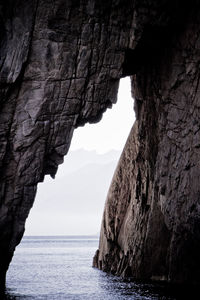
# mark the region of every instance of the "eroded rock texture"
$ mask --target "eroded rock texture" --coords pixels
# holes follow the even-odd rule
[[[200,236],[199,229],[199,120],[199,63],[200,59],[199,24],[199,1],[189,1],[183,6],[182,1],[110,0],[2,0],[0,6],[0,93],[1,97],[0,112],[0,268],[0,283],[4,286],[5,274],[16,246],[20,241],[24,231],[25,221],[34,200],[37,184],[47,174],[55,176],[57,169],[69,147],[74,128],[86,123],[100,120],[102,113],[116,101],[119,79],[123,76],[132,75],[133,92],[136,102],[137,122],[127,145],[113,183],[117,190],[111,186],[106,207],[102,229],[99,253],[95,259],[95,265],[105,270],[119,274],[132,275],[137,278],[164,278],[173,282],[189,280],[193,282],[199,281],[200,264],[198,256]]]
[[[140,67],[132,78],[133,95],[136,100],[137,121],[131,132],[112,182],[107,198],[101,230],[100,246],[94,259],[94,265],[104,270],[123,276],[129,276],[139,279],[164,280],[175,283],[189,283],[196,284],[200,282],[200,183],[199,175],[200,147],[200,96],[199,81],[200,71],[199,67],[200,59],[200,17],[198,4],[194,2],[184,8],[180,6],[173,24],[169,22],[167,26],[147,29],[148,33],[145,37],[145,30],[135,51],[140,46],[149,43],[149,33],[153,34],[153,40],[157,36],[159,45],[155,51],[150,53],[148,47],[145,49],[141,48],[142,54],[146,55]]]
[[[132,4],[128,6],[121,5],[121,1],[97,1],[57,0],[53,1],[41,0],[37,1],[31,0],[7,0],[0,5],[1,19],[1,37],[0,60],[1,76],[0,137],[1,141],[0,156],[1,160],[0,189],[0,268],[1,282],[3,282],[7,268],[16,246],[19,242],[24,232],[24,224],[34,200],[37,183],[43,180],[44,174],[49,174],[54,177],[59,163],[63,163],[63,156],[67,153],[74,128],[87,122],[97,122],[107,107],[111,107],[116,100],[119,79],[122,73],[122,64],[124,60],[124,51],[131,45],[132,41],[130,32],[133,31],[132,17],[134,12]]]

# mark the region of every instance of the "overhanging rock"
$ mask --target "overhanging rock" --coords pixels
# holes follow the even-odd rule
[[[116,207],[124,208],[118,219],[118,210],[112,212],[113,223],[111,227],[109,218],[104,222],[103,245],[111,242],[116,258],[119,254],[121,266],[114,266],[109,258],[105,261],[104,256],[110,257],[109,246],[105,252],[100,244],[101,259],[96,257],[96,265],[102,264],[104,269],[119,274],[130,274],[138,278],[162,278],[174,282],[199,282],[199,251],[200,247],[199,216],[199,72],[200,51],[199,34],[199,1],[189,1],[184,4],[180,1],[144,1],[118,0],[114,1],[76,0],[57,0],[53,1],[41,0],[1,0],[0,9],[1,38],[0,45],[0,143],[0,282],[3,287],[6,272],[16,246],[22,238],[26,219],[34,200],[37,184],[47,174],[55,176],[57,169],[69,147],[74,128],[83,125],[87,122],[96,122],[100,120],[102,113],[116,101],[119,79],[124,76],[131,75],[137,116],[137,135],[134,134],[134,144],[128,146],[131,154],[126,157],[126,168],[121,168],[122,182],[127,183],[118,187],[123,196],[116,199]],[[129,186],[130,194],[124,190],[125,186]],[[133,175],[128,173],[130,168],[135,170]],[[131,221],[125,214],[131,215],[131,210],[133,214]],[[135,148],[138,144],[137,157]]]

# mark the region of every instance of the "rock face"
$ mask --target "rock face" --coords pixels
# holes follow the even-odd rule
[[[199,214],[199,167],[200,149],[199,95],[200,29],[199,18],[200,10],[198,1],[190,0],[184,4],[180,1],[120,0],[53,0],[2,0],[0,6],[0,93],[1,97],[0,112],[0,270],[0,282],[3,287],[6,272],[16,246],[22,238],[26,219],[34,200],[37,184],[47,174],[55,176],[57,169],[69,147],[74,128],[83,125],[87,122],[96,122],[100,120],[103,112],[116,101],[119,78],[131,74],[137,120],[121,159],[110,189],[104,215],[101,236],[100,249],[94,260],[94,265],[105,270],[144,279],[148,278],[163,279],[174,282],[199,282],[200,259],[198,254],[200,249]]]
[[[180,11],[174,26],[170,25],[168,29],[164,27],[157,27],[156,35],[160,36],[162,42],[153,54],[152,59],[145,58],[141,67],[132,78],[132,91],[136,101],[137,120],[131,132],[113,179],[107,198],[102,224],[99,249],[94,258],[94,265],[105,271],[124,276],[130,276],[137,279],[163,280],[176,283],[200,284],[200,259],[199,255],[200,245],[200,183],[199,179],[200,145],[200,97],[199,80],[200,46],[199,7],[192,3],[192,8],[187,6],[188,14],[184,14]],[[142,44],[142,37],[135,50]],[[142,50],[148,52],[148,48]]]
[[[43,180],[45,174],[49,174],[54,177],[59,163],[63,163],[63,156],[67,153],[70,143],[74,128],[87,122],[97,122],[101,117],[102,113],[116,101],[119,80],[121,76],[125,50],[131,45],[130,33],[133,29],[132,19],[133,11],[132,5],[128,8],[119,1],[115,3],[111,1],[90,1],[58,0],[54,1],[40,0],[8,0],[1,2],[0,6],[1,26],[0,67],[1,100],[0,113],[0,138],[1,142],[0,155],[0,198],[0,283],[4,283],[5,273],[7,269],[15,248],[23,235],[25,222],[35,197],[37,183]]]

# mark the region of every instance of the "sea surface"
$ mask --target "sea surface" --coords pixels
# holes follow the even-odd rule
[[[31,237],[24,237],[20,245],[18,246],[7,274],[7,289],[5,299],[47,299],[52,300],[56,299],[83,300],[148,300],[158,299],[167,300],[178,299],[170,294],[166,288],[161,285],[136,283],[111,275],[105,273],[92,267],[92,259],[98,246],[98,238],[87,236],[68,236],[44,237],[33,236]]]

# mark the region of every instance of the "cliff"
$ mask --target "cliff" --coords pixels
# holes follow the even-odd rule
[[[187,14],[183,14],[183,7],[179,6],[175,23],[167,28],[160,27],[156,29],[157,41],[160,45],[148,60],[149,48],[142,49],[147,52],[141,67],[132,78],[132,91],[136,104],[137,121],[134,125],[120,160],[108,193],[102,224],[99,248],[94,258],[94,266],[108,272],[123,276],[129,276],[136,279],[159,280],[175,283],[199,284],[200,278],[200,259],[199,255],[200,243],[200,219],[199,200],[200,190],[199,186],[200,136],[199,110],[200,104],[199,76],[200,48],[199,9],[194,2],[187,6]],[[135,50],[142,44],[142,37]]]
[[[95,265],[105,270],[142,279],[150,278],[159,279],[163,278],[173,282],[199,282],[200,263],[198,254],[200,247],[199,216],[199,128],[199,64],[200,58],[199,27],[199,18],[200,10],[198,1],[189,1],[184,4],[180,1],[120,0],[113,1],[83,0],[2,0],[0,6],[0,92],[1,98],[0,115],[0,283],[4,286],[6,272],[16,246],[22,238],[26,219],[34,201],[37,185],[47,173],[54,177],[58,167],[69,148],[74,129],[87,123],[100,121],[103,112],[116,101],[119,79],[124,76],[131,75],[137,121],[116,172],[108,197],[103,221],[99,254],[95,259]]]

